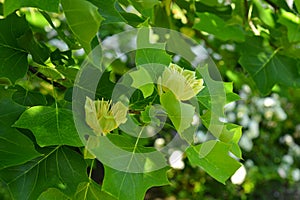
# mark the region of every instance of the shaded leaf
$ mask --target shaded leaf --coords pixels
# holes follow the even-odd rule
[[[98,11],[104,19],[102,23],[103,24],[113,23],[118,22],[126,22],[126,21],[118,11],[117,12],[116,5],[119,3],[115,0],[108,0],[104,1],[98,0],[88,0],[96,6],[98,7]]]
[[[162,94],[160,98],[161,105],[166,109],[168,116],[171,120],[176,130],[180,133],[181,133],[186,129],[191,126],[192,120],[193,122],[193,117],[195,113],[195,109],[192,105],[180,102],[180,101],[176,99],[175,95],[170,91],[167,92]]]
[[[59,190],[60,189],[54,188],[49,188],[40,195],[37,200],[69,200],[71,199]]]
[[[11,100],[10,95],[14,92],[10,90],[3,90],[1,87],[0,92],[0,151],[0,170],[4,168],[25,163],[26,162],[41,155],[36,151],[32,142],[29,138],[24,135],[11,126],[18,118],[25,109],[25,107],[17,104]]]
[[[27,53],[25,49],[19,46],[17,39],[26,33],[29,29],[28,25],[24,17],[18,17],[17,15],[13,14],[4,19],[0,19],[0,64],[0,77],[7,77],[13,84],[18,79],[24,77],[25,73],[26,73],[28,68]]]
[[[264,95],[268,94],[276,83],[282,84],[287,86],[300,87],[300,82],[299,73],[297,69],[298,61],[295,59],[280,55],[279,54],[280,49],[273,50],[266,48],[262,45],[262,38],[256,37],[247,38],[246,42],[240,45],[241,52],[241,56],[238,62],[247,70],[251,77],[255,82],[258,89]]]
[[[240,42],[245,40],[245,35],[243,31],[240,26],[234,25],[230,25],[226,23],[223,19],[211,13],[204,12],[206,13],[197,13],[197,14],[200,19],[200,21],[194,24],[193,28],[202,31],[212,34],[219,39],[223,41],[231,40]]]
[[[144,67],[140,67],[138,70],[130,72],[129,76],[133,79],[132,86],[133,87],[141,90],[143,94],[144,98],[151,96],[154,90],[153,80],[148,72]]]
[[[104,166],[105,170],[105,175],[103,184],[102,189],[110,193],[120,200],[140,200],[144,199],[145,194],[148,189],[154,186],[159,186],[169,184],[166,174],[168,168],[159,169],[159,170],[147,173],[128,173],[121,171],[116,170],[107,166]]]
[[[41,156],[42,155],[35,150],[33,142],[27,137],[14,128],[5,128],[1,127],[0,130],[0,161],[1,159],[0,166],[0,170],[9,167],[22,164],[37,157]],[[1,125],[2,127],[2,123],[0,123]]]
[[[289,42],[293,43],[294,42],[299,42],[300,40],[300,31],[299,33],[300,27],[300,18],[292,13],[285,12],[280,16],[279,17],[278,22],[283,25],[287,27],[288,37]]]
[[[211,110],[212,108],[212,98],[216,99],[214,100],[218,99],[218,96],[225,95],[226,95],[226,102],[223,102],[219,104],[221,106],[234,101],[240,100],[240,99],[239,95],[233,92],[233,83],[231,82],[223,82],[225,93],[222,91],[219,93],[218,94],[215,90],[213,94],[210,94],[209,89],[210,88],[206,87],[197,95],[198,102],[205,108]],[[222,99],[223,101],[223,98]]]
[[[221,141],[230,144],[228,143],[233,144],[233,143],[237,144],[242,135],[242,127],[238,125],[229,123],[224,123],[214,119],[219,119],[220,116],[218,116],[210,111],[208,111],[200,117],[203,124],[211,133],[213,135]],[[241,155],[237,156],[240,157],[240,156]]]
[[[83,182],[78,185],[77,190],[75,195],[74,200],[116,200],[115,198],[103,191],[101,191],[101,187],[98,185],[93,181],[88,181],[90,182]]]
[[[4,1],[4,15],[6,16],[18,9],[22,7],[35,7],[46,11],[53,12],[58,12],[59,0],[21,0],[23,1],[17,0],[8,0]]]
[[[101,22],[103,19],[96,9],[98,8],[91,3],[87,1],[77,0],[61,0],[61,3],[69,25],[72,31],[87,53],[91,51],[91,47],[90,44],[93,38],[95,37]]]
[[[194,146],[190,146],[186,151],[188,158],[192,165],[199,166],[204,169],[207,173],[218,181],[224,184],[227,179],[231,177],[234,173],[242,165],[237,161],[229,156],[229,152],[230,146],[222,142],[212,140],[204,143],[200,145]]]
[[[112,93],[114,88],[116,84],[111,81],[110,82],[109,76],[110,78],[110,72],[104,72],[101,77],[97,86],[96,93],[96,98],[101,99],[103,98],[107,100],[111,99]]]
[[[50,52],[47,46],[43,44],[37,43],[34,38],[33,35],[32,31],[29,29],[28,31],[23,34],[25,35],[23,35],[17,39],[19,46],[23,48],[32,55],[32,59],[36,62],[42,64],[49,58]]]
[[[27,106],[44,105],[46,105],[47,104],[46,97],[40,93],[38,92],[30,91],[26,90],[22,87],[20,86],[16,86],[17,91],[13,93],[12,98],[14,101],[22,105]]]
[[[71,110],[64,109],[60,108],[56,108],[45,106],[34,106],[25,111],[15,123],[13,127],[24,128],[31,130],[35,136],[37,140],[37,142],[41,147],[53,145],[64,145],[77,146],[82,146],[82,143],[77,132],[73,119],[72,112]]]
[[[262,5],[260,1],[258,0],[254,0],[253,3],[258,12],[259,17],[262,21],[262,22],[271,27],[274,27],[275,25],[275,24],[272,14],[273,11],[270,9],[263,6]]]
[[[44,149],[43,156],[30,161],[25,164],[18,166],[7,168],[1,171],[0,172],[0,179],[7,185],[12,198],[16,200],[33,199],[38,199],[38,198],[42,192],[49,188],[56,188],[69,197],[76,193],[77,185],[80,183],[88,180],[86,173],[86,165],[82,157],[77,153],[66,147],[57,147],[55,148]]]

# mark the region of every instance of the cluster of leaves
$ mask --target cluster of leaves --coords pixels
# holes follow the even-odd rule
[[[92,179],[92,168],[87,174],[87,166],[93,167],[93,162],[83,155],[83,145],[76,130],[70,108],[71,102],[70,94],[80,62],[78,58],[75,59],[72,50],[83,48],[87,55],[92,50],[99,27],[115,22],[124,22],[133,26],[149,21],[153,16],[154,9],[161,8],[164,2],[156,2],[131,3],[144,17],[122,11],[124,6],[129,6],[128,2],[122,2],[123,8],[118,2],[110,1],[104,4],[100,1],[68,0],[46,1],[41,2],[29,1],[20,3],[16,1],[5,1],[3,5],[3,18],[0,22],[1,32],[1,74],[3,85],[1,89],[1,155],[1,166],[0,177],[13,199],[49,199],[53,198],[66,199],[143,199],[145,193],[149,187],[168,184],[166,173],[169,168],[165,167],[152,172],[138,173],[132,173],[125,171],[119,171],[108,166],[104,165],[105,174],[102,187]],[[215,140],[199,145],[193,145],[187,150],[187,154],[192,164],[203,167],[214,178],[223,183],[240,167],[239,162],[229,156],[229,151],[235,153],[237,157],[241,157],[237,143],[241,133],[240,128],[228,124],[225,129],[219,141]],[[193,107],[181,102],[169,91],[161,95],[160,102],[166,110],[175,129],[181,133],[190,126],[194,113]],[[161,50],[138,50],[135,57],[136,65],[151,63],[159,63],[167,66],[171,63],[172,56]],[[119,131],[119,134],[107,137],[116,145],[133,153],[137,152],[141,153],[156,150],[152,147],[145,147],[138,142],[140,138],[125,137],[123,132]],[[38,38],[38,22],[55,30],[60,40],[64,41],[68,46],[68,51],[61,51],[52,47],[45,38]],[[131,108],[139,107],[143,111],[141,115],[146,124],[149,110],[148,105],[155,100],[156,93],[140,88],[143,95],[132,99]],[[109,79],[105,79],[101,84],[107,86],[97,91],[97,97],[109,99],[114,85]],[[66,20],[59,23],[67,25],[64,31],[56,25],[55,13],[59,13],[58,8],[60,4]],[[209,93],[206,88],[198,97],[200,105],[209,110]],[[132,77],[134,87],[143,75],[138,70],[136,75]],[[207,112],[203,119],[208,124],[211,113]],[[229,84],[226,91],[232,95],[232,88]],[[40,10],[25,9],[21,7],[34,7]],[[35,22],[34,18],[39,16],[40,20]],[[181,119],[181,116],[188,116],[188,119]],[[103,152],[109,154],[109,148]],[[158,57],[151,56],[159,53]],[[236,97],[228,100],[236,100]]]
[[[72,87],[82,59],[98,44],[97,37],[103,38],[122,29],[117,25],[121,23],[138,28],[146,25],[163,27],[177,30],[200,42],[204,41],[204,46],[210,49],[222,73],[238,84],[246,82],[256,88],[262,94],[267,94],[276,86],[284,87],[299,87],[299,48],[300,36],[298,30],[300,25],[299,14],[300,6],[297,1],[292,5],[288,5],[284,0],[252,1],[232,0],[231,4],[222,1],[150,0],[141,1],[117,0],[104,1],[96,0],[48,0],[44,1],[30,0],[25,1],[7,0],[0,4],[0,68],[0,106],[0,139],[1,147],[0,180],[9,192],[9,196],[14,199],[143,199],[146,190],[153,186],[168,184],[166,173],[168,168],[146,173],[135,173],[123,172],[104,166],[105,176],[101,187],[92,178],[92,169],[95,161],[84,158],[82,143],[77,133],[73,120],[71,108]],[[212,140],[199,145],[191,145],[186,153],[191,165],[200,166],[214,178],[223,183],[239,168],[240,163],[228,155],[231,151],[236,157],[241,158],[241,153],[237,144],[241,133],[241,127],[233,124],[225,124],[222,134],[217,136],[218,140]],[[148,63],[157,63],[168,65],[172,59],[172,55],[154,50],[136,52],[135,58],[125,63],[113,62],[109,72],[105,73],[99,84],[106,87],[96,91],[98,98],[110,99],[115,84],[109,80],[117,78],[134,65],[140,65]],[[126,150],[153,151],[153,147],[146,147],[151,141],[136,143],[139,138],[125,137],[126,133],[120,132],[108,138]],[[209,111],[211,94],[206,86],[197,97],[201,110],[208,110],[204,115],[200,116],[203,123],[214,135],[214,129],[210,126],[210,119],[214,114]],[[168,112],[173,128],[178,129],[177,112],[183,102],[177,101],[170,93],[159,101]],[[131,108],[146,111],[149,103],[157,101],[155,92],[144,100],[145,90],[141,90],[131,102]],[[55,49],[49,41],[49,33],[45,32],[45,27],[55,31],[55,37],[66,44],[67,50]],[[232,83],[224,84],[227,97],[225,104],[239,99],[232,92]],[[78,56],[78,51],[81,47],[86,52],[82,57]],[[136,12],[125,11],[130,5]],[[201,152],[204,148],[211,151]],[[147,121],[144,114],[141,119]],[[171,107],[169,102],[175,102]]]

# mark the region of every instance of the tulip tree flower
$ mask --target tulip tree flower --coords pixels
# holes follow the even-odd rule
[[[93,130],[97,135],[102,135],[102,134],[106,135],[113,130],[117,128],[121,124],[125,123],[127,119],[126,117],[127,113],[128,110],[126,106],[120,102],[118,102],[114,104],[113,105],[111,101],[98,100],[94,101],[88,97],[86,97],[85,108],[86,122]]]
[[[158,78],[158,92],[160,96],[163,92],[171,91],[176,97],[179,100],[185,101],[190,99],[196,95],[204,88],[203,83],[203,79],[197,79],[196,76],[195,72],[190,70],[185,70],[177,65],[172,63],[171,63],[168,68],[165,69],[161,77]]]

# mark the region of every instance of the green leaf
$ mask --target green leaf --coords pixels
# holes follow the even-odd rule
[[[6,18],[0,20],[0,29],[2,30],[0,33],[0,71],[1,75],[10,79],[13,83],[20,78],[24,77],[25,73],[27,72],[28,66],[27,56],[30,52],[34,61],[38,63],[42,64],[48,59],[49,55],[49,50],[46,46],[36,42],[34,38],[31,30],[29,27],[27,22],[24,17],[19,17],[13,13]],[[10,25],[14,23],[14,26]]]
[[[13,93],[12,98],[13,100],[19,104],[26,106],[44,105],[48,104],[47,103],[45,96],[38,92],[25,90],[24,88],[20,86],[16,86],[17,91]]]
[[[59,190],[55,188],[49,188],[40,195],[37,200],[68,200],[71,199]]]
[[[158,4],[160,2],[157,0],[143,0],[141,1],[130,1],[130,2],[137,10],[138,11],[145,17],[152,17],[153,15],[153,10],[154,6]]]
[[[287,86],[300,87],[300,82],[299,73],[297,70],[298,61],[295,59],[283,56],[279,54],[280,49],[273,50],[267,48],[262,45],[262,38],[256,37],[251,37],[253,38],[248,38],[246,42],[240,45],[241,52],[241,56],[239,62],[248,72],[253,80],[254,80],[259,91],[264,95],[268,94],[276,83],[282,84]]]
[[[195,1],[194,4],[195,7],[197,12],[201,13],[204,12],[208,12],[214,14],[223,19],[227,19],[232,17],[233,12],[237,10],[238,8],[238,3],[235,3],[235,7],[234,11],[231,5],[214,6],[210,6],[207,4],[210,4],[210,1],[205,1],[205,3],[202,1]],[[240,2],[241,5],[244,2]]]
[[[17,39],[26,33],[29,29],[28,25],[24,17],[18,17],[17,15],[13,14],[4,19],[0,19],[0,31],[1,29],[0,36],[0,71],[1,77],[7,77],[13,84],[18,79],[24,77],[25,73],[26,73],[28,68],[27,53],[25,49],[19,46]]]
[[[188,158],[192,165],[199,166],[204,169],[207,173],[218,181],[224,184],[227,179],[234,174],[234,172],[242,165],[237,161],[229,156],[229,152],[230,146],[222,142],[212,140],[204,143],[200,145],[194,146],[190,146],[186,151]]]
[[[33,199],[38,199],[38,198],[42,192],[49,188],[56,188],[69,197],[75,194],[78,184],[89,180],[86,173],[86,164],[82,157],[76,152],[66,147],[57,147],[55,148],[43,149],[43,156],[28,162],[22,165],[8,168],[0,171],[0,178],[7,186],[11,195],[12,199],[16,200]]]
[[[233,83],[231,82],[224,82],[224,86],[226,93],[226,104],[230,103],[231,102],[237,101],[241,99],[239,95],[233,92]]]
[[[275,23],[272,15],[273,11],[269,8],[267,8],[261,5],[263,4],[258,0],[254,0],[253,3],[258,12],[259,17],[262,21],[262,22],[271,27],[274,27],[275,25]]]
[[[0,92],[0,142],[0,170],[4,168],[24,163],[41,155],[36,151],[32,142],[29,138],[24,135],[11,126],[18,118],[25,109],[25,107],[17,104],[12,101],[10,97],[13,91],[9,90],[3,90],[1,87]]]
[[[31,54],[34,61],[40,64],[44,64],[45,61],[49,58],[50,52],[47,46],[41,44],[36,42],[33,36],[33,34],[31,30],[29,29],[28,31],[23,34],[25,35],[23,35],[17,39],[17,41],[20,47],[21,47]]]
[[[100,80],[97,86],[96,93],[96,98],[100,99],[103,98],[109,100],[107,99],[111,99],[112,93],[114,88],[116,84],[111,81],[110,82],[109,75],[110,77],[110,72],[104,72],[102,75]]]
[[[0,166],[0,170],[4,169],[5,168],[17,165],[22,164],[37,157],[42,155],[35,150],[33,142],[27,137],[18,131],[14,128],[5,128],[1,127],[0,129],[0,161],[1,159]],[[4,124],[0,123],[1,126]]]
[[[59,0],[21,0],[23,1],[17,0],[7,0],[5,1],[4,2],[4,15],[7,16],[11,13],[18,9],[22,7],[35,7],[46,11],[53,12],[58,12]]]
[[[37,142],[41,147],[55,145],[69,145],[78,147],[83,145],[76,130],[75,125],[73,120],[72,111],[66,109],[49,107],[47,106],[34,106],[25,111],[15,123],[13,127],[24,128],[31,130],[35,136],[37,140]]]
[[[283,14],[279,16],[278,22],[283,25],[287,27],[288,35],[288,39],[290,43],[299,42],[300,40],[300,31],[299,33],[300,27],[300,18],[297,16],[291,13],[287,12],[283,12]]]
[[[1,127],[10,128],[19,117],[26,108],[16,103],[11,99],[12,95],[15,91],[15,90],[10,89],[6,89],[2,86],[0,86],[0,103],[1,107],[0,112],[0,123],[2,123]]]
[[[219,39],[223,41],[233,40],[234,41],[241,42],[245,40],[245,35],[240,26],[227,24],[223,19],[211,13],[204,12],[206,13],[197,13],[197,14],[200,19],[200,21],[194,24],[193,28],[202,31],[212,34]]]
[[[167,113],[175,128],[179,133],[181,133],[186,129],[191,126],[192,120],[193,122],[193,117],[195,113],[195,109],[192,105],[185,103],[183,103],[176,99],[175,95],[170,91],[167,92],[162,94],[160,98],[161,105],[166,109]]]
[[[295,4],[297,9],[298,13],[300,13],[300,1],[296,1],[298,0],[294,1]]]
[[[75,35],[80,43],[87,53],[91,51],[91,47],[90,44],[92,40],[96,35],[100,26],[100,24],[103,19],[96,9],[98,8],[91,3],[87,1],[77,0],[61,0],[61,3],[68,23],[72,31]]]
[[[83,182],[78,185],[77,190],[75,195],[74,200],[116,200],[115,198],[103,191],[101,191],[101,187],[98,185],[93,181],[88,181],[90,182]]]
[[[136,62],[137,66],[144,65],[146,64],[150,66],[151,65],[159,64],[168,66],[170,64],[171,60],[171,56],[167,54],[165,50],[158,49],[144,48],[145,49],[141,49],[137,50],[136,57]]]
[[[235,101],[240,100],[240,99],[239,95],[233,92],[233,83],[231,82],[223,82],[225,93],[222,91],[218,92],[216,91],[215,90],[213,94],[210,94],[208,86],[201,90],[201,91],[197,96],[198,102],[206,109],[212,110],[212,98],[215,100],[221,99],[220,100],[220,102],[218,102],[218,104],[222,110],[224,105],[225,107],[225,104]],[[225,99],[219,97],[224,95],[226,95],[226,102],[221,102]]]
[[[202,0],[198,1],[201,2],[206,5],[211,6],[216,6],[220,3],[219,2],[218,0],[211,0],[209,1]]]
[[[140,200],[144,199],[145,194],[148,189],[154,186],[160,186],[164,185],[169,184],[166,174],[168,168],[163,168],[156,171],[145,173],[128,173],[121,171],[119,171],[104,165],[105,175],[102,188],[105,191],[115,196],[119,200]]]
[[[103,24],[113,23],[120,22],[126,22],[126,21],[118,11],[117,12],[116,5],[119,3],[115,0],[108,0],[104,1],[98,0],[88,0],[96,6],[98,7],[98,11],[104,19],[102,23]]]
[[[104,164],[105,172],[102,188],[105,191],[120,200],[125,200],[129,199],[132,200],[143,199],[146,190],[153,186],[158,186],[168,184],[166,173],[168,169],[166,161],[163,154],[152,147],[145,147],[141,144],[142,140],[140,133],[135,137],[111,134],[110,135],[99,137],[89,136],[86,146],[90,153],[96,156]]]
[[[234,124],[228,123],[224,123],[217,120],[220,116],[217,115],[209,110],[208,110],[201,116],[201,120],[204,126],[210,131],[212,135],[219,139],[220,141],[233,144],[234,143],[238,143],[240,138],[242,135],[242,127]]]
[[[164,43],[150,43],[150,29],[148,28],[142,28],[138,30],[137,44],[137,48],[135,61],[137,66],[145,65],[149,66],[153,66],[153,69],[156,65],[154,64],[158,64],[167,66],[169,65],[171,61],[171,57],[170,55],[166,53],[166,44]]]
[[[138,70],[130,72],[130,74],[129,74],[133,81],[132,83],[132,87],[139,89],[142,91],[144,98],[151,96],[154,90],[153,80],[151,76],[145,68],[146,67],[140,67]]]

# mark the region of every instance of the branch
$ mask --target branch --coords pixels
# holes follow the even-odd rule
[[[31,66],[29,66],[29,71],[36,75],[38,77],[51,84],[55,87],[56,87],[62,90],[66,90],[67,88],[59,83],[48,79],[48,77],[47,77],[43,74],[39,72],[38,71],[35,67]]]

